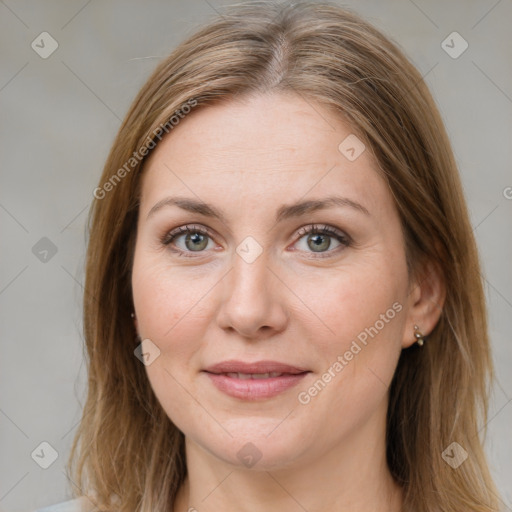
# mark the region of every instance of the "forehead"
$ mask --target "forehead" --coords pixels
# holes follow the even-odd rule
[[[370,153],[355,135],[351,126],[331,111],[317,103],[292,94],[273,93],[245,97],[198,109],[187,116],[158,144],[145,165],[140,208],[148,211],[152,204],[168,194],[182,193],[187,196],[195,195],[207,201],[218,199],[224,203],[244,197],[246,209],[274,203],[279,206],[288,199],[296,199],[306,196],[316,197],[336,193],[356,197],[367,205],[382,208],[391,198],[382,177],[378,174]],[[254,203],[246,202],[253,197]]]

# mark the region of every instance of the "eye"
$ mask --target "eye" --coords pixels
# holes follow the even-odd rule
[[[300,250],[308,251],[308,249],[315,253],[328,253],[339,252],[339,250],[343,250],[343,247],[348,247],[351,242],[350,237],[337,229],[330,226],[325,226],[312,225],[302,228],[297,234],[302,236],[297,243],[300,243],[303,238],[305,242]],[[318,256],[321,257],[327,257],[331,255],[330,253],[326,256]],[[339,244],[333,248],[331,247],[336,244]],[[333,239],[335,240],[333,245]]]
[[[338,252],[352,243],[350,237],[339,230],[330,226],[323,225],[311,225],[303,228],[296,234],[300,236],[299,243],[304,239],[305,243],[299,250],[320,254],[323,253],[329,253],[325,256],[315,256],[318,257],[329,257],[334,252]],[[170,246],[172,251],[176,253],[180,256],[190,257],[194,257],[191,253],[201,253],[208,249],[212,249],[214,244],[211,233],[204,227],[197,225],[186,225],[175,229],[165,234],[161,239],[161,243],[166,246]],[[334,250],[331,246],[335,245]]]
[[[190,225],[182,226],[165,234],[161,241],[163,245],[167,246],[176,245],[178,249],[171,248],[172,251],[184,256],[191,257],[186,253],[195,252],[203,252],[205,249],[213,247],[208,247],[209,242],[213,243],[211,236],[208,230],[200,226]]]

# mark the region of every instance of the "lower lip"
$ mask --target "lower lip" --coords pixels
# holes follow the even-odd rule
[[[233,378],[223,374],[215,374],[207,372],[206,373],[216,387],[221,391],[230,396],[241,399],[248,400],[254,400],[270,398],[279,394],[297,385],[309,372],[297,374],[288,374],[277,377],[262,379],[245,379]]]

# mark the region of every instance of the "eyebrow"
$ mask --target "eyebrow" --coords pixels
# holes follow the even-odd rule
[[[349,207],[366,215],[370,216],[370,212],[362,205],[348,198],[337,196],[330,196],[323,199],[309,200],[281,206],[277,211],[275,221],[280,222],[289,218],[302,216],[316,211],[336,207]],[[211,205],[202,201],[191,198],[181,197],[168,197],[159,201],[152,207],[147,216],[147,219],[159,210],[167,206],[177,206],[182,209],[187,211],[205,216],[219,219],[222,223],[227,224],[226,218],[218,209]]]

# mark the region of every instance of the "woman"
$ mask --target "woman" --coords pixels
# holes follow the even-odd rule
[[[181,44],[155,71],[133,102],[111,150],[91,210],[84,303],[84,328],[89,360],[88,396],[69,462],[77,499],[64,505],[76,509],[131,511],[406,511],[498,511],[499,499],[486,463],[478,428],[486,417],[488,387],[492,373],[479,262],[456,165],[440,115],[422,77],[393,43],[356,15],[332,4],[296,4],[248,3],[232,9]]]

